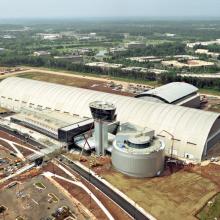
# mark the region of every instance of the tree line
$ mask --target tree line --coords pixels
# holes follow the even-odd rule
[[[159,82],[163,84],[166,84],[172,82],[185,82],[193,85],[199,88],[203,88],[210,89],[220,90],[220,79],[208,78],[200,78],[196,77],[184,76],[178,75],[174,73],[168,73],[164,74],[164,73],[160,75]]]
[[[137,71],[126,71],[119,69],[115,69],[111,68],[107,69],[104,69],[100,67],[91,67],[81,63],[73,63],[67,60],[59,60],[49,57],[43,57],[25,56],[19,55],[21,56],[12,56],[0,57],[0,65],[7,66],[16,66],[23,65],[37,67],[42,67],[60,69],[70,71],[74,71],[78,72],[94,74],[99,75],[107,75],[115,77],[118,77],[141,80],[149,80],[153,81],[156,80],[156,75],[152,73],[141,73]]]
[[[24,65],[36,67],[41,67],[52,68],[70,71],[73,71],[98,75],[107,75],[115,77],[125,78],[138,80],[143,81],[158,81],[162,84],[164,84],[176,81],[181,81],[189,83],[199,88],[209,88],[213,89],[220,90],[220,79],[207,78],[187,77],[179,75],[175,71],[161,74],[158,76],[154,73],[150,72],[146,73],[137,71],[125,71],[121,69],[105,69],[98,67],[91,67],[84,64],[79,64],[73,63],[67,60],[57,60],[50,57],[37,57],[21,55],[19,56],[0,56],[0,65],[5,66],[15,66]]]
[[[139,49],[141,48],[135,49],[131,49],[112,56],[112,60],[116,60],[125,57],[146,56],[168,56],[181,55],[186,53],[186,45],[182,43],[174,42],[176,43],[165,43],[157,45],[147,45],[146,47]]]

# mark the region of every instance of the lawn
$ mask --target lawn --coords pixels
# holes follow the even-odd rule
[[[53,193],[49,193],[48,195],[52,202],[53,202],[57,203],[59,200]]]
[[[198,213],[197,217],[202,220],[212,220],[216,218],[216,219],[220,219],[220,193],[219,193],[208,203],[207,203],[205,207]]]
[[[34,184],[34,186],[40,189],[46,189],[46,188],[43,183],[39,182],[38,182]]]
[[[112,172],[105,175],[102,175],[105,179],[125,193],[129,197],[142,207],[149,212],[154,216],[159,219],[167,220],[176,219],[183,219],[187,220],[196,219],[195,214],[212,196],[216,194],[218,187],[214,183],[207,179],[195,173],[188,172],[184,171],[180,171],[172,175],[164,177],[148,179],[139,179],[129,178],[117,172]]]
[[[199,89],[199,92],[203,94],[207,94],[216,96],[220,96],[220,90],[210,89]]]
[[[133,83],[138,83],[156,87],[162,85],[157,82],[158,81],[154,81],[140,80],[127,78],[119,77],[115,77],[107,75],[102,75],[87,73],[83,73],[71,71],[65,71],[61,70],[53,69],[40,68],[41,70],[57,72],[58,73],[60,72],[74,75],[86,76],[100,78],[111,80],[115,80],[124,82]],[[49,79],[52,77],[47,77],[48,75],[48,73],[44,73],[45,77],[42,76],[42,72],[38,72],[36,69],[36,71],[32,71],[20,74],[17,76],[20,77],[30,79],[40,80],[45,81],[51,82],[52,79]],[[55,78],[62,78],[62,76],[59,77],[57,74],[57,77]],[[42,79],[43,78],[45,79]]]

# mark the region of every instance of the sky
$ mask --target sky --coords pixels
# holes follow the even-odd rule
[[[0,18],[72,18],[79,17],[83,18],[90,17],[220,17],[220,0],[0,0],[0,10],[1,8]]]

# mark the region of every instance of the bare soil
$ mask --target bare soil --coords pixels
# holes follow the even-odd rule
[[[210,164],[204,167],[192,165],[186,166],[175,166],[171,169],[167,167],[161,177],[139,179],[126,176],[118,172],[112,167],[110,158],[106,157],[101,159],[102,165],[91,168],[94,171],[120,190],[151,214],[159,219],[185,219],[187,220],[196,219],[196,214],[214,195],[220,191],[220,166],[214,164]],[[89,168],[89,157],[87,157],[87,161],[81,163]]]
[[[68,170],[78,178],[81,182],[87,186],[109,211],[114,218],[117,219],[130,220],[131,218],[128,214],[124,212],[121,208],[96,188],[85,180],[81,178],[78,174],[72,171],[72,170],[65,166]],[[60,184],[70,192],[73,197],[80,201],[85,206],[98,218],[96,219],[107,219],[107,218],[100,208],[91,200],[90,196],[84,192],[78,187],[73,187],[73,185],[68,183],[61,180],[57,180]],[[49,169],[52,172],[54,172],[59,175],[66,177],[66,174],[56,166],[55,166],[51,164],[45,169]]]

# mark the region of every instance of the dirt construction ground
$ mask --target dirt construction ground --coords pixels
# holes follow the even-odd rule
[[[110,158],[106,157],[104,165],[93,168],[93,170],[124,193],[156,218],[166,220],[193,220],[197,214],[210,199],[220,191],[220,166],[215,164],[211,163],[206,166],[190,166],[173,168],[174,173],[171,174],[169,169],[166,170],[161,177],[140,179],[128,177],[116,171],[111,165]],[[74,156],[67,154],[70,158],[74,160]],[[88,161],[82,163],[88,167]]]
[[[120,207],[111,200],[104,194],[95,187],[82,178],[76,173],[72,171],[72,170],[65,166],[69,171],[73,174],[90,190],[102,203],[110,212],[112,216],[116,219],[121,220],[121,219],[126,220],[130,220],[131,218],[128,214],[123,211]],[[100,209],[94,202],[92,202],[90,197],[81,191],[78,187],[74,187],[69,184],[68,183],[61,180],[56,179],[56,181],[60,183],[65,189],[67,189],[70,194],[79,201],[86,207],[95,215],[97,219],[105,220],[106,219],[107,220],[107,218]],[[58,167],[51,167],[50,163],[44,170],[44,171],[49,170],[59,175],[66,176]]]
[[[79,201],[86,207],[87,207],[92,214],[98,219],[102,219],[104,220],[108,218],[106,216],[97,204],[93,201],[89,195],[80,188],[72,184],[59,179],[55,178],[56,182],[61,185],[60,186],[58,191],[59,193],[61,188],[66,189],[70,193],[72,197]],[[95,195],[104,205],[116,219],[120,219],[127,220],[132,219],[125,212],[112,201],[109,199],[101,192],[87,182],[82,180],[81,180]],[[43,172],[47,172],[48,171],[62,176],[66,178],[72,179],[60,169],[56,166],[54,166],[50,163],[38,170],[34,169],[18,176],[12,179],[12,181],[18,181],[22,182],[22,186],[26,186],[26,184],[29,191],[29,183],[34,177],[39,175]],[[11,146],[5,142],[0,142],[3,146],[2,147],[2,151],[0,147],[0,156],[3,159],[7,158],[11,160],[7,161],[3,165],[2,163],[2,168],[8,165],[12,159],[17,160],[17,157],[11,156],[9,152],[14,150]],[[12,191],[7,190],[8,194],[0,190],[0,206],[5,204],[6,207],[10,207],[10,203],[4,202],[4,198],[9,197],[8,201],[13,200],[12,204],[13,206],[15,198],[14,195],[16,193],[9,193]],[[29,220],[28,212],[21,213],[17,212],[14,213],[14,209],[9,208],[7,216],[9,220],[14,219],[16,213],[20,215],[21,214],[26,216],[25,220]],[[0,131],[0,137],[5,139],[19,143],[21,141],[16,138],[4,132]],[[21,148],[18,149],[25,155],[29,154]],[[41,197],[36,197],[36,201],[41,200]],[[3,178],[2,174],[0,170],[0,179]],[[22,210],[20,206],[17,205],[17,208]],[[4,185],[0,185],[0,189],[2,189]],[[5,184],[10,184],[8,180]],[[33,210],[38,206],[34,206]],[[34,203],[31,202],[31,205],[34,205]],[[34,219],[38,220],[38,218],[31,218]],[[48,211],[48,215],[51,209]],[[11,218],[8,216],[14,216]],[[80,178],[79,176],[76,177]]]
[[[198,210],[206,204],[212,196],[219,192],[220,182],[220,173],[215,171],[215,179],[210,178],[209,172],[214,168],[212,167],[208,167],[202,171],[203,175],[196,169],[189,172],[189,171],[182,170],[171,175],[157,178],[149,179],[137,179],[129,178],[117,172],[108,172],[102,176],[111,183],[122,191],[132,199],[138,204],[148,211],[157,218],[165,220],[178,219],[186,219],[184,220],[197,219],[193,216],[196,215]]]
[[[45,178],[41,176],[34,178],[27,182],[20,184],[19,189],[16,185],[12,188],[0,191],[0,204],[8,208],[5,214],[5,219],[11,220],[15,220],[19,216],[23,217],[26,220],[32,220],[44,218],[51,217],[51,214],[55,212],[59,208],[63,206],[69,207],[73,213],[77,213],[80,218],[78,219],[86,219],[79,215],[78,210],[76,210],[71,201],[67,198],[52,184]],[[46,188],[42,190],[34,186],[35,183],[42,183]],[[55,195],[56,200],[49,201],[50,199],[49,194]],[[20,191],[20,197],[18,194]]]
[[[197,219],[195,217],[202,208],[206,205],[208,201],[220,191],[220,166],[216,164],[211,163],[205,166],[194,165],[173,167],[172,171],[167,167],[161,177],[140,179],[129,177],[118,172],[112,166],[110,157],[107,156],[97,160],[100,165],[92,168],[93,171],[116,187],[151,214],[158,219],[169,220],[176,219],[180,220],[184,219]],[[73,160],[77,160],[77,156],[69,153],[65,155]],[[84,166],[89,167],[89,156],[86,161],[81,162]]]
[[[220,97],[214,97],[210,96],[209,98],[208,96],[208,102],[204,109],[204,110],[211,111],[215,112],[220,113]]]
[[[21,145],[29,148],[34,150],[38,150],[39,149],[17,138],[16,137],[9,134],[3,131],[0,131],[0,145],[1,145],[10,151],[15,152],[13,148],[7,143],[7,139],[8,141],[12,141],[14,144],[24,156],[27,156],[33,153],[33,152],[27,149],[23,148],[20,146],[18,145]],[[1,140],[1,138],[5,139],[6,140]]]

